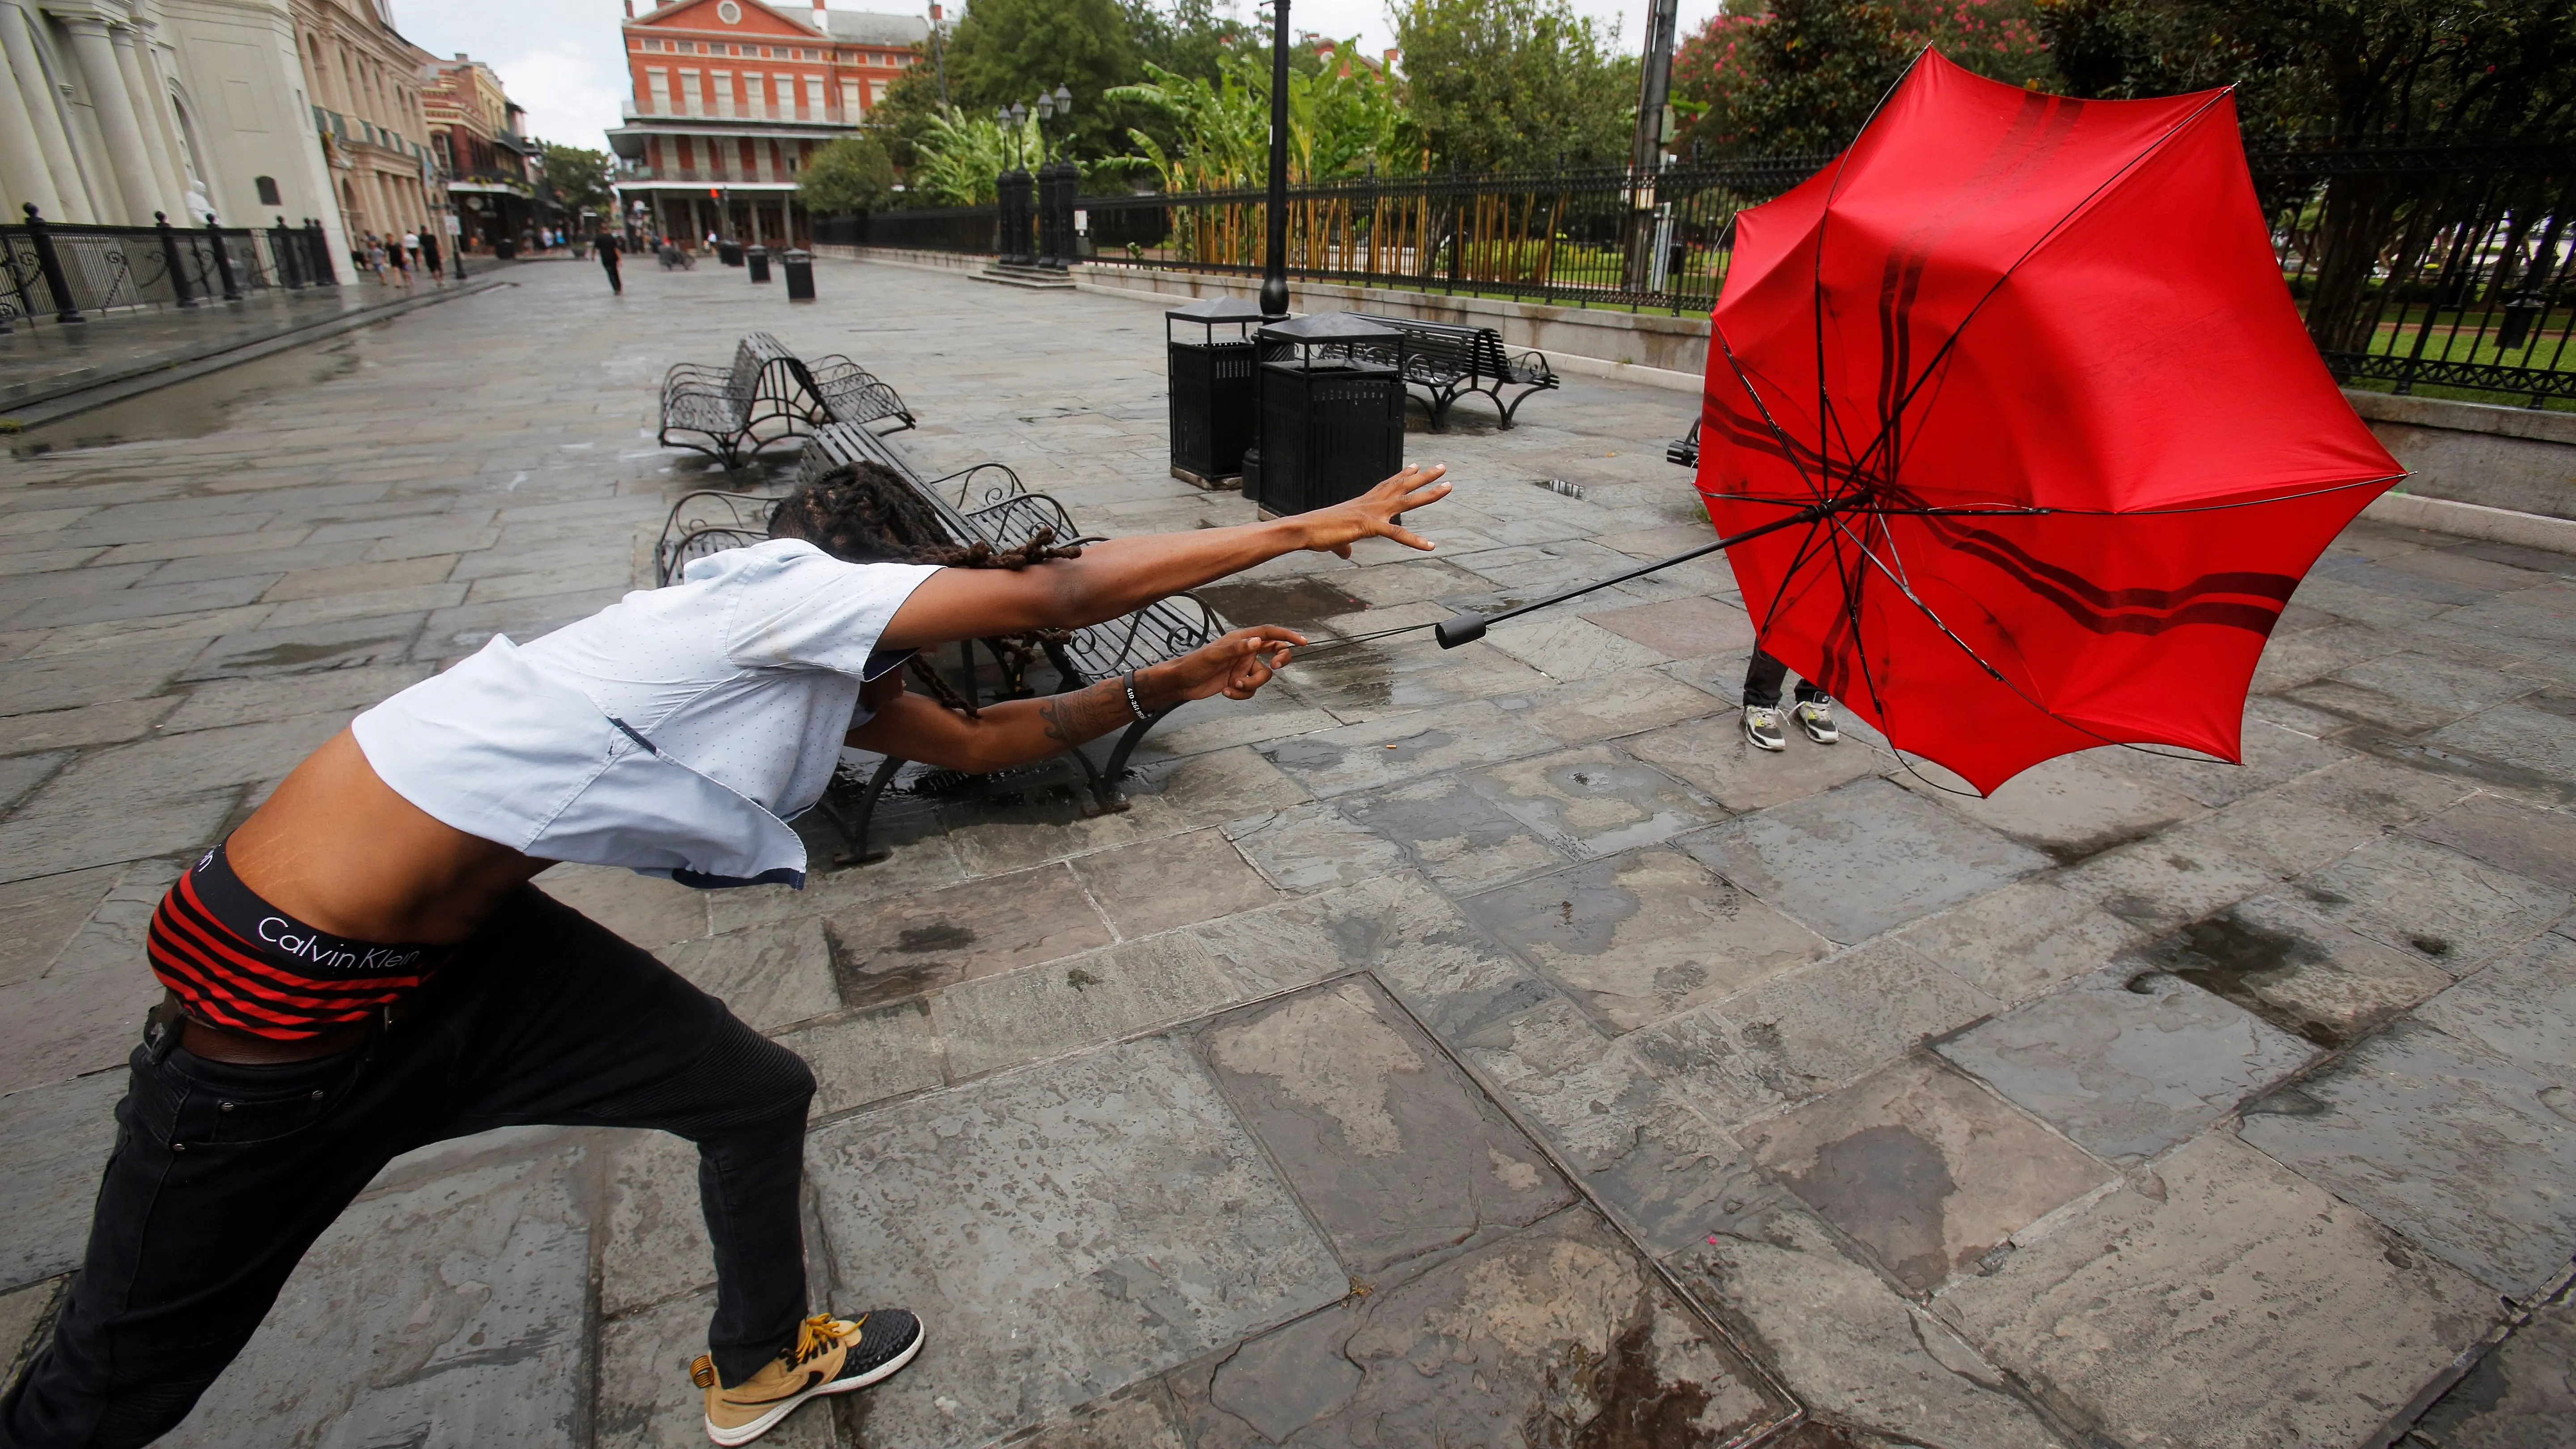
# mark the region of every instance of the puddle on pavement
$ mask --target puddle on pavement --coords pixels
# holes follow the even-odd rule
[[[2129,989],[2138,990],[2149,975],[2168,975],[2216,995],[2312,1043],[2330,1050],[2342,1047],[2349,1038],[2343,1029],[2287,1008],[2269,990],[2292,977],[2303,967],[2325,961],[2311,944],[2287,933],[2265,930],[2225,912],[2193,922],[2147,950],[2156,970],[2131,981]]]
[[[1254,580],[1194,589],[1194,594],[1234,625],[1271,624],[1293,627],[1370,608],[1365,601],[1312,576],[1277,580]]]
[[[142,441],[200,437],[226,427],[236,408],[280,393],[308,389],[353,371],[359,361],[353,340],[344,340],[294,349],[199,377],[12,435],[6,441],[11,453],[21,458]]]

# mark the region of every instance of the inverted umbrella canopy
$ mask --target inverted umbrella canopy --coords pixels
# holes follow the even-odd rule
[[[1697,484],[1720,535],[1795,520],[1727,551],[1763,647],[1909,750],[1938,761],[1984,791],[2055,755],[2113,743],[2166,743],[2237,761],[2244,696],[2267,636],[2302,575],[2337,532],[2403,471],[2362,425],[2322,365],[2288,295],[2248,173],[2228,92],[2113,103],[2051,96],[1987,81],[1927,51],[1843,156],[1791,193],[1739,214],[1733,262],[1715,312]]]

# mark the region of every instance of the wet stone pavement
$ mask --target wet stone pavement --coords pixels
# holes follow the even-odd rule
[[[703,894],[616,872],[558,867],[540,884],[655,952],[811,1061],[821,1084],[808,1151],[808,1267],[818,1302],[914,1306],[930,1328],[920,1362],[879,1389],[798,1412],[768,1442],[794,1446],[1779,1445],[1800,1449],[2359,1445],[2508,1449],[2568,1444],[2576,1325],[2576,559],[2358,524],[2321,561],[2264,655],[2240,767],[2117,750],[2058,760],[1977,801],[1847,721],[1843,743],[1760,757],[1741,745],[1733,706],[1752,634],[1724,567],[1675,569],[1444,655],[1419,634],[1317,657],[1252,704],[1193,704],[1148,739],[1123,813],[1084,816],[1060,767],[944,793],[915,775],[882,817],[892,857],[783,888]],[[167,880],[355,711],[502,633],[529,638],[640,585],[661,515],[689,487],[777,482],[656,448],[648,428],[660,373],[764,325],[805,353],[849,352],[900,388],[923,422],[897,442],[934,473],[999,459],[1102,534],[1231,524],[1250,508],[1167,477],[1157,308],[1095,293],[1032,297],[930,271],[824,261],[818,307],[791,309],[730,271],[630,269],[622,302],[587,267],[523,266],[510,286],[352,334],[286,382],[171,405],[124,443],[14,458],[0,482],[0,1356],[23,1362],[74,1263],[149,981],[140,933]],[[522,1128],[404,1158],[326,1236],[175,1443],[682,1445],[702,1441],[687,1373],[713,1297],[689,1148],[649,1134]],[[1453,464],[1458,493],[1416,521],[1442,548],[1285,558],[1207,594],[1226,615],[1348,635],[1500,603],[1701,541],[1688,481],[1659,455],[1692,411],[1686,394],[1572,377],[1503,433],[1468,405],[1409,453]]]

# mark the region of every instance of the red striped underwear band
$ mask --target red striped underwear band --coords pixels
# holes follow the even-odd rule
[[[155,974],[195,1018],[210,1025],[282,1040],[300,1039],[363,1020],[418,989],[456,947],[366,942],[314,929],[271,907],[236,878],[220,845],[204,854],[168,891],[151,921],[146,951]]]

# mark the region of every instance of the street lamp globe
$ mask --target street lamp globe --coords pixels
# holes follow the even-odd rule
[[[1059,84],[1052,95],[1055,111],[1058,116],[1069,116],[1073,108],[1073,95],[1066,86]]]

